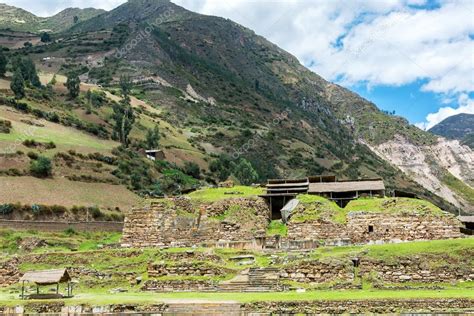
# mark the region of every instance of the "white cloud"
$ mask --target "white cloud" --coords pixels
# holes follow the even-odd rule
[[[432,113],[428,114],[426,118],[426,122],[417,123],[416,126],[424,130],[428,130],[448,117],[462,113],[474,114],[474,100],[469,98],[467,94],[460,94],[458,101],[459,106],[457,108],[447,107],[443,107],[439,109],[436,113]]]

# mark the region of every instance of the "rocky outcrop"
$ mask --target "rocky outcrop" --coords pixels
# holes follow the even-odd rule
[[[452,190],[443,180],[446,172],[451,174],[472,187],[474,179],[474,152],[467,146],[463,146],[456,140],[448,140],[440,137],[435,144],[422,146],[413,144],[404,137],[398,135],[392,140],[376,146],[367,144],[375,153],[395,166],[399,168],[415,181],[428,190],[458,207],[462,207],[467,212],[474,212],[474,206],[464,199],[459,193]]]

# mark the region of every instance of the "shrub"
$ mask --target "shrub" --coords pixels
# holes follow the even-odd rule
[[[36,142],[37,141],[30,139],[26,139],[28,140],[24,140],[22,144],[27,147],[32,148],[36,147],[40,144]]]
[[[98,207],[90,207],[89,210],[89,214],[93,217],[91,218],[97,219],[103,216],[103,214]]]
[[[56,148],[56,147],[55,143],[51,141],[52,142],[46,143],[45,148],[48,149],[52,149]]]
[[[11,121],[5,120],[0,119],[0,133],[6,133],[6,134],[10,133],[11,127],[12,129],[12,125]]]
[[[46,157],[42,156],[39,156],[36,160],[32,160],[30,164],[30,172],[33,176],[43,178],[50,177],[52,174],[52,164],[50,159]]]
[[[31,151],[27,153],[27,155],[30,159],[34,160],[38,159],[38,154],[37,154],[34,152]]]
[[[77,234],[75,230],[71,227],[69,227],[64,231],[64,235],[65,234],[68,236],[72,236]]]
[[[7,215],[13,212],[14,208],[12,204],[3,204],[1,205],[0,206],[0,215]]]
[[[200,169],[198,165],[196,163],[192,162],[186,162],[184,166],[184,173],[194,178],[199,179],[200,177]]]

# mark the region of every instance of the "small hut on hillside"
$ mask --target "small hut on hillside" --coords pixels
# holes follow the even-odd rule
[[[67,283],[67,293],[66,297],[72,297],[72,291],[71,278],[67,270],[68,269],[54,269],[56,270],[51,270],[33,271],[27,272],[20,278],[20,282],[22,282],[22,292],[21,296],[24,300],[25,298],[34,299],[48,299],[61,298],[65,297],[64,295],[59,293],[60,283]],[[25,283],[36,283],[36,293],[34,294],[26,295],[25,290]],[[55,293],[40,294],[40,286],[47,286],[56,285],[56,289]]]

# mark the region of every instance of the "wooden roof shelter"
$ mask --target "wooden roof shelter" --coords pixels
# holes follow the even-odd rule
[[[313,194],[323,196],[336,202],[341,207],[345,207],[349,201],[356,199],[362,196],[385,196],[385,186],[383,180],[379,178],[373,179],[347,180],[339,180],[333,175],[320,175],[318,176],[313,176],[297,179],[269,179],[266,188],[266,194],[260,195],[269,202],[272,213],[272,219],[284,218],[284,215],[280,215],[281,211],[286,212],[284,209],[288,202],[295,198],[299,194]]]
[[[20,279],[20,281],[23,281],[35,283],[39,285],[48,285],[67,282],[71,280],[71,279],[66,269],[58,269],[54,270],[50,270],[36,271],[26,272]]]
[[[385,186],[383,180],[380,179],[376,180],[354,181],[323,182],[317,183],[310,183],[309,186],[308,193],[319,193],[342,192],[367,191],[380,191],[385,190]]]
[[[36,294],[28,296],[30,298],[50,298],[63,297],[59,292],[59,283],[67,283],[67,295],[68,297],[72,296],[71,278],[67,270],[68,269],[54,269],[52,270],[30,271],[25,273],[20,279],[20,282],[22,282],[22,298],[25,298],[25,283],[30,282],[36,284]],[[56,283],[56,294],[52,296],[51,294],[47,294],[41,295],[39,292],[39,286],[55,285]]]

